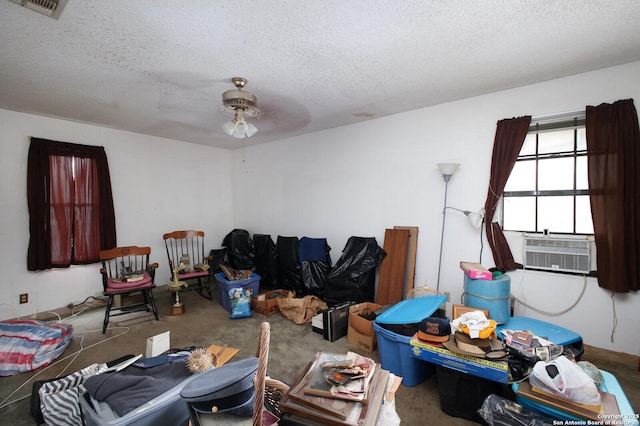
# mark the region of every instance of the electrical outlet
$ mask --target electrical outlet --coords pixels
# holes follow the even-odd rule
[[[28,293],[24,293],[19,295],[19,302],[20,304],[24,304],[28,303]]]
[[[444,294],[446,297],[446,302],[450,302],[450,292],[445,291]]]

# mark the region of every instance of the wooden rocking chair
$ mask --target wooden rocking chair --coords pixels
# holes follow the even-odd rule
[[[169,266],[171,275],[169,279],[173,280],[173,272],[176,267],[180,281],[197,280],[197,285],[193,287],[185,287],[182,291],[195,289],[200,295],[208,299],[212,300],[212,294],[210,286],[210,277],[209,262],[212,258],[205,254],[204,238],[206,234],[202,231],[186,230],[167,233],[163,235],[165,243]]]

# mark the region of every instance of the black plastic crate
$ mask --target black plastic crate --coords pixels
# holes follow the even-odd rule
[[[494,394],[506,397],[503,384],[438,365],[436,368],[436,373],[440,402],[441,410],[450,416],[464,418],[479,423],[484,423],[476,411],[482,406],[484,401],[490,394]]]

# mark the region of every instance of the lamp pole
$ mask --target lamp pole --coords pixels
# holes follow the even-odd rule
[[[439,290],[441,270],[442,258],[443,245],[445,226],[447,203],[448,188],[448,184],[452,176],[456,171],[460,165],[456,163],[438,163],[437,166],[441,173],[443,179],[445,183],[445,189],[443,209],[442,213],[443,215],[442,222],[441,237],[440,246],[439,261],[437,281],[437,285],[436,290]]]
[[[445,186],[444,201],[442,213],[442,219],[441,238],[440,243],[439,262],[437,278],[437,283],[436,290],[439,290],[441,272],[442,258],[443,247],[444,235],[446,216],[446,212],[448,189],[448,184],[452,174],[443,174],[442,176],[445,182]]]

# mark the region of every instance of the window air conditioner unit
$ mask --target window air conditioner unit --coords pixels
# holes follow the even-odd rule
[[[525,268],[574,273],[587,274],[590,272],[591,259],[590,258],[592,240],[587,237],[559,236],[545,235],[541,234],[529,235],[525,234],[524,239],[524,264]]]

